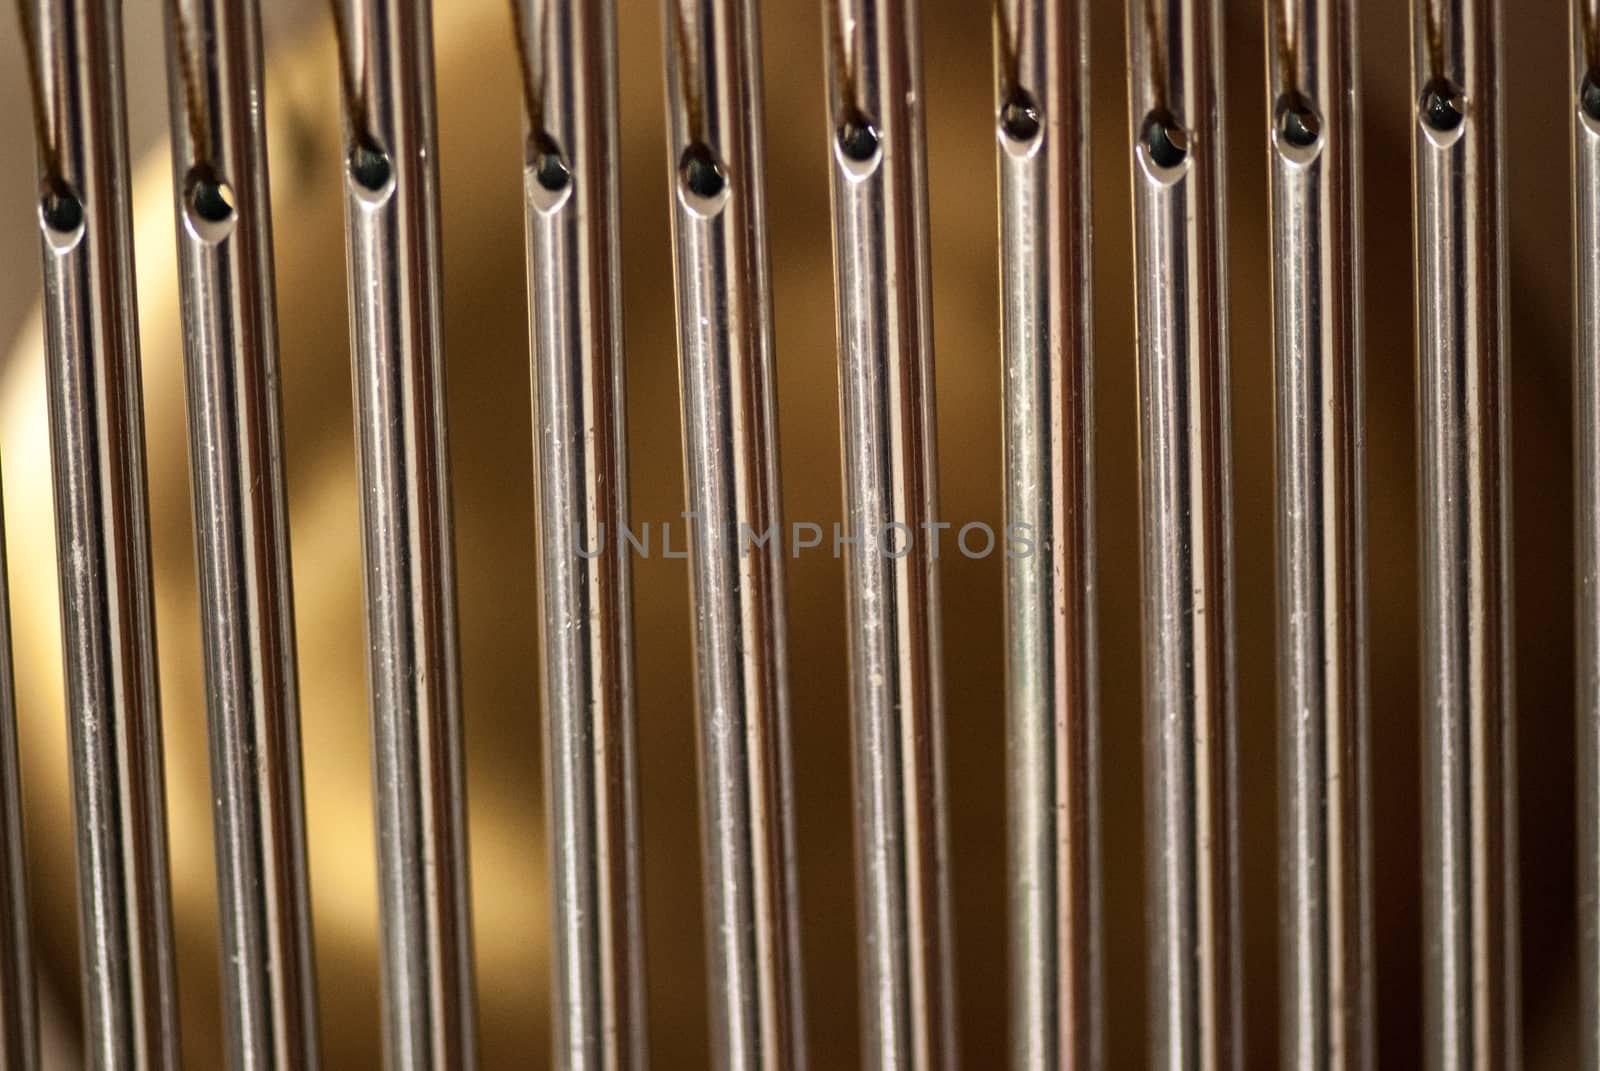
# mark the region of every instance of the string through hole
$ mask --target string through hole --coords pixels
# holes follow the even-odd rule
[[[533,171],[535,179],[542,188],[551,193],[561,193],[571,184],[571,171],[556,140],[545,132],[539,132],[533,138]]]
[[[727,175],[722,165],[710,148],[701,142],[695,142],[686,149],[680,159],[680,177],[686,190],[695,197],[705,201],[712,201],[723,193],[727,185]]]
[[[1015,89],[1002,106],[1000,114],[1000,130],[1010,141],[1020,144],[1031,142],[1038,137],[1042,129],[1041,117],[1037,105],[1031,96],[1021,89]]]
[[[1322,131],[1322,119],[1310,101],[1302,93],[1292,92],[1281,98],[1277,111],[1276,133],[1280,140],[1292,147],[1306,149],[1313,147],[1319,141]]]
[[[46,183],[40,200],[40,216],[43,223],[49,230],[62,237],[75,236],[84,225],[84,211],[82,203],[76,194],[64,181],[54,180]]]
[[[214,224],[223,224],[232,219],[235,211],[235,200],[231,187],[208,167],[202,165],[192,171],[188,185],[188,199],[190,212],[201,221]]]
[[[1464,92],[1446,78],[1435,78],[1428,83],[1423,92],[1419,107],[1424,124],[1434,131],[1443,134],[1452,133],[1460,128],[1465,119],[1467,106]]]
[[[867,163],[874,159],[881,150],[881,136],[869,118],[856,109],[848,109],[837,124],[836,136],[840,150],[846,158],[857,163]]]
[[[1176,168],[1184,163],[1190,151],[1190,139],[1188,133],[1169,112],[1159,109],[1148,114],[1141,128],[1140,139],[1150,159],[1158,168],[1169,170]]]
[[[393,181],[393,165],[388,153],[376,144],[364,139],[357,142],[350,152],[349,165],[350,175],[359,186],[372,193],[381,193]]]

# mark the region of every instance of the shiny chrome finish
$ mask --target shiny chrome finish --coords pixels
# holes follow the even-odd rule
[[[86,1065],[97,1070],[177,1068],[178,1039],[151,573],[122,64],[121,5],[117,0],[23,0],[24,41],[34,88],[42,182],[40,211],[49,406],[72,786],[76,829]]]
[[[1088,6],[1085,0],[1023,0],[996,6],[997,126],[1007,530],[1027,533],[1033,552],[1007,558],[1009,868],[1012,1067],[1020,1071],[1099,1067],[1102,1060],[1098,773],[1098,684],[1094,601],[1093,410],[1088,69]]]
[[[553,1044],[555,1066],[575,1071],[644,1069],[647,1056],[636,760],[630,567],[618,537],[629,517],[625,385],[619,246],[615,15],[611,0],[513,0],[526,96],[525,195],[537,482],[547,826],[551,848]]]
[[[207,691],[228,1066],[238,1069],[310,1069],[318,1066],[317,1017],[300,764],[300,733],[278,374],[275,295],[264,127],[259,16],[255,0],[174,0],[166,6],[178,253],[183,311],[191,466]]]
[[[1428,1065],[1439,1069],[1517,1067],[1520,1060],[1516,878],[1515,752],[1511,604],[1508,323],[1505,288],[1498,0],[1413,0],[1413,174],[1416,220],[1416,278],[1423,646],[1425,1026]]]
[[[683,431],[695,637],[713,1052],[717,1068],[726,1070],[803,1068],[805,1061],[792,786],[778,433],[764,183],[759,12],[756,0],[665,0],[667,115]]]
[[[437,170],[430,4],[423,0],[351,0],[348,17],[335,7],[345,74],[347,251],[359,475],[362,492],[363,548],[378,853],[386,1069],[469,1068],[476,1065],[475,1012],[452,531],[441,318]]]
[[[39,1065],[38,1021],[29,920],[22,803],[3,513],[0,509],[0,1066],[17,1071],[35,1071]]]
[[[1280,890],[1280,1066],[1304,1069],[1374,1068],[1375,1010],[1372,977],[1364,499],[1360,143],[1355,13],[1352,0],[1267,0],[1268,107],[1276,396]]]
[[[1237,857],[1229,394],[1221,81],[1222,14],[1219,0],[1130,0],[1127,7],[1141,453],[1149,986],[1149,1042],[1152,1068],[1236,1068],[1243,1062]]]
[[[1576,567],[1578,576],[1576,626],[1579,793],[1579,921],[1581,1057],[1583,1071],[1600,1071],[1600,0],[1573,0],[1571,23],[1573,47],[1573,107],[1575,346],[1574,360]]]
[[[938,562],[936,425],[920,28],[917,0],[832,0],[826,5],[829,129],[844,483],[847,594],[851,663],[864,1047],[863,1066],[874,1069],[930,1069],[954,1067],[956,1022],[943,763],[943,713]]]

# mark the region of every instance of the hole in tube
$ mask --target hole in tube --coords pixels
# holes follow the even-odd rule
[[[1419,106],[1422,121],[1429,129],[1442,134],[1452,133],[1460,128],[1465,118],[1467,104],[1464,92],[1450,80],[1441,77],[1432,79],[1424,89]]]
[[[1159,168],[1169,170],[1179,167],[1187,158],[1190,146],[1189,134],[1169,111],[1158,109],[1148,114],[1141,129],[1140,139],[1151,161]]]
[[[1035,101],[1026,91],[1019,88],[1012,90],[1000,111],[1000,130],[1009,141],[1018,144],[1026,144],[1035,141],[1042,131],[1042,123],[1039,110]]]
[[[695,142],[686,149],[680,159],[680,177],[686,190],[695,197],[705,201],[713,200],[722,194],[727,184],[727,175],[721,163],[711,149],[702,142]]]
[[[847,159],[862,164],[871,162],[881,150],[881,137],[870,119],[858,110],[852,108],[846,111],[837,124],[836,136],[840,150]]]
[[[393,165],[388,153],[370,140],[364,138],[357,141],[350,153],[348,164],[351,177],[362,188],[373,193],[382,193],[393,180]]]
[[[84,226],[84,211],[82,203],[76,193],[64,180],[52,179],[45,183],[40,202],[40,218],[45,227],[57,237],[74,240]]]
[[[551,193],[561,193],[571,184],[571,171],[556,140],[544,131],[534,135],[532,147],[532,167],[535,179],[542,188]]]
[[[221,226],[231,222],[235,213],[235,197],[228,183],[215,173],[215,169],[207,164],[199,164],[190,170],[186,184],[187,209],[197,229],[206,225]]]
[[[1289,146],[1302,149],[1313,148],[1321,137],[1322,123],[1321,117],[1309,100],[1301,93],[1292,91],[1281,98],[1277,109],[1276,133],[1279,139]]]

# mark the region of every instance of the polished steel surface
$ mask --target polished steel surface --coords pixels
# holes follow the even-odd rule
[[[1573,146],[1574,339],[1575,565],[1578,745],[1578,876],[1579,880],[1580,1052],[1584,1071],[1600,1071],[1600,4],[1593,0],[1571,0],[1572,82],[1570,97]]]
[[[863,1066],[877,1070],[953,1068],[956,1060],[956,1013],[946,809],[938,543],[937,449],[921,40],[917,0],[829,0],[824,13],[827,54],[828,155],[832,198],[844,494],[844,527],[850,655],[861,969]]]
[[[276,310],[262,97],[262,60],[258,9],[254,0],[171,0],[166,9],[178,257],[183,313],[190,456],[205,666],[228,1067],[236,1069],[314,1069],[319,1063],[300,759],[300,731],[279,394]]]
[[[1354,3],[1349,0],[1267,0],[1267,105],[1276,403],[1280,924],[1280,1066],[1307,1069],[1372,1068],[1375,1060],[1375,1007],[1372,979],[1365,547],[1360,129]]]
[[[695,656],[706,920],[710,974],[713,1060],[719,1069],[799,1068],[805,1061],[793,808],[782,520],[766,212],[759,9],[755,0],[664,0],[669,171]]]
[[[1034,550],[1006,560],[1007,746],[1012,1068],[1035,1070],[1099,1067],[1103,1058],[1098,795],[1098,671],[1096,650],[1093,377],[1090,223],[1088,8],[1087,0],[1022,0],[996,6],[996,128],[999,195],[1002,373],[1008,530],[1027,532]]]
[[[1584,1071],[1600,1070],[1600,6],[1593,0],[1572,0],[1573,84],[1571,102],[1573,113],[1575,337],[1574,363],[1577,593],[1579,821],[1580,1049]]]
[[[15,1071],[35,1071],[39,1066],[39,1030],[28,900],[27,870],[25,860],[16,699],[12,658],[11,618],[4,533],[4,515],[0,508],[0,1066]]]
[[[334,9],[344,75],[346,217],[350,320],[363,532],[363,559],[379,882],[385,1066],[391,1071],[419,1068],[470,1068],[476,1064],[475,992],[469,892],[453,544],[441,319],[440,243],[430,4],[421,0],[354,0]]]
[[[1600,1064],[1600,0],[1411,0],[1124,0],[1125,21],[1089,0],[658,1],[656,13],[616,0],[15,0],[30,80],[38,168],[16,155],[15,217],[40,228],[45,300],[0,369],[9,543],[0,546],[0,1065],[148,1069],[338,1067],[670,1067],[1071,1068],[1504,1068]],[[469,887],[464,716],[472,721],[478,888]],[[934,306],[946,399],[942,468],[935,423]],[[1223,46],[1231,37],[1239,112],[1226,139]],[[328,384],[348,327],[354,402]],[[1525,484],[1520,527],[1511,509],[1513,422]],[[339,39],[292,12],[332,3]],[[976,556],[965,537],[1000,520],[1008,529]]]
[[[574,1071],[643,1069],[647,1063],[630,564],[618,537],[629,518],[625,377],[619,260],[615,16],[611,0],[512,0],[525,101],[524,177],[538,531],[547,827],[550,850],[552,1025],[554,1065]]]
[[[1520,1049],[1516,879],[1516,817],[1510,549],[1509,388],[1501,126],[1499,0],[1416,0],[1412,7],[1413,170],[1415,229],[1421,545],[1425,982],[1424,1013],[1428,1065],[1447,1069],[1519,1067]]]
[[[44,286],[46,364],[72,788],[77,847],[85,1063],[96,1070],[177,1068],[177,1020],[145,473],[145,454],[134,287],[122,60],[121,5],[117,0],[25,0],[19,5],[34,88],[41,183],[39,218]]]
[[[1229,380],[1221,91],[1222,12],[1219,0],[1129,0],[1127,8],[1142,508],[1147,918],[1149,977],[1148,1045],[1153,1068],[1238,1068],[1243,1056],[1235,775],[1235,708]]]

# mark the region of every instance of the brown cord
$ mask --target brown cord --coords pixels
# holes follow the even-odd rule
[[[1445,60],[1443,0],[1428,0],[1425,6],[1425,31],[1431,79],[1446,78]]]
[[[1145,30],[1151,55],[1150,66],[1150,90],[1154,107],[1165,110],[1168,101],[1165,51],[1161,23],[1156,7],[1157,0],[1145,0],[1143,7]]]
[[[351,52],[351,36],[344,17],[341,0],[329,0],[329,8],[334,27],[340,75],[347,120],[351,136],[357,143],[370,148],[374,145],[368,128],[366,97],[364,87],[365,77],[364,73],[358,78]]]
[[[1597,13],[1595,0],[1585,0],[1579,6],[1579,12],[1586,70],[1586,75],[1592,79],[1600,79],[1600,12]]]
[[[33,0],[17,0],[17,12],[22,34],[35,137],[47,181],[52,184],[64,183],[59,142],[55,136],[47,113],[40,57],[40,45],[32,6]]]
[[[214,167],[210,131],[196,75],[189,31],[185,21],[181,0],[167,0],[169,20],[176,42],[186,117],[196,163]]]
[[[511,0],[510,8],[525,111],[530,128],[538,129],[543,122],[543,87],[544,69],[542,63],[537,81],[533,73],[532,58],[523,11],[523,0]],[[541,10],[541,37],[548,35],[549,10],[553,0],[544,0]]]
[[[1021,25],[1023,13],[1022,0],[1017,0],[1016,16],[1008,18],[1005,0],[994,0],[994,16],[999,33],[1002,65],[1002,75],[1001,95],[1003,100],[1009,98],[1020,86],[1020,75]]]
[[[858,97],[855,65],[856,55],[848,46],[840,0],[827,0],[827,16],[830,30],[829,39],[835,67],[840,73],[842,104],[858,111],[862,110]]]
[[[703,109],[697,86],[699,81],[695,56],[689,46],[689,21],[684,12],[684,0],[670,0],[672,44],[676,54],[680,93],[683,98],[687,114],[687,124],[691,140],[706,143],[708,133],[704,128]]]
[[[1280,91],[1285,94],[1291,94],[1299,90],[1299,35],[1291,30],[1289,18],[1289,0],[1275,0],[1269,7],[1276,32],[1276,45],[1281,78]]]

